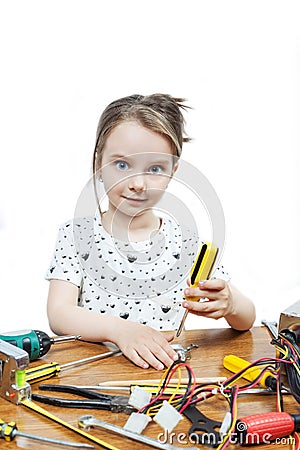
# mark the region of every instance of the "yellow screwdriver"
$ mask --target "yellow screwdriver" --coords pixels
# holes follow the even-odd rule
[[[77,443],[69,441],[65,441],[52,438],[45,437],[24,432],[18,430],[16,423],[12,421],[6,422],[0,419],[0,438],[4,438],[7,442],[11,442],[14,438],[18,436],[49,443],[66,446],[70,447],[83,448],[89,449],[96,448],[93,445]]]
[[[215,262],[217,257],[218,249],[213,243],[207,242],[202,244],[201,248],[191,269],[190,274],[190,287],[193,288],[198,287],[199,281],[208,279],[212,271]],[[179,337],[183,328],[186,318],[188,314],[188,310],[186,309],[183,316],[175,337]],[[188,300],[191,301],[191,300],[196,301],[200,300],[200,297],[191,299],[190,297]]]
[[[38,366],[33,368],[27,369],[25,371],[26,382],[30,383],[37,382],[44,380],[56,375],[63,370],[75,367],[91,362],[106,358],[114,355],[121,354],[121,351],[118,349],[111,351],[97,355],[61,365],[55,362]]]
[[[234,373],[237,373],[249,366],[251,363],[241,358],[234,355],[226,355],[223,360],[223,366],[227,369]],[[275,391],[277,382],[276,377],[270,370],[266,370],[263,374],[259,382],[260,385],[265,388],[270,388]],[[261,369],[254,366],[250,368],[241,375],[241,377],[250,381],[253,381],[258,378],[262,371],[266,366],[265,364]]]

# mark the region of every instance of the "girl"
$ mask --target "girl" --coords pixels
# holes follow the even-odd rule
[[[165,216],[154,209],[164,194],[170,180],[176,171],[183,143],[190,141],[184,134],[183,100],[159,93],[148,96],[134,95],[114,101],[105,109],[99,121],[93,160],[93,172],[94,186],[102,185],[108,198],[108,209],[102,213],[98,200],[99,211],[92,217],[82,217],[69,221],[60,228],[55,253],[46,277],[50,282],[48,301],[48,316],[51,329],[57,334],[76,334],[89,341],[109,341],[115,343],[126,357],[140,367],[162,369],[177,359],[177,355],[169,343],[173,339],[186,307],[191,313],[215,319],[225,318],[230,326],[238,330],[248,330],[255,320],[255,311],[252,302],[239,292],[228,280],[227,274],[220,267],[215,271],[212,279],[200,283],[198,288],[186,288],[186,281],[198,248],[194,238],[186,227],[178,224],[174,218]],[[201,297],[210,300],[206,302],[184,301],[182,305],[183,291],[186,297]]]

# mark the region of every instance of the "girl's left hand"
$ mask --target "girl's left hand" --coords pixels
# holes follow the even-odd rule
[[[183,306],[190,312],[194,314],[210,318],[217,319],[233,314],[235,311],[233,296],[228,283],[221,279],[213,279],[209,280],[200,281],[198,287],[194,288],[189,287],[185,289],[184,293],[187,300],[191,299],[191,301],[184,301]],[[205,300],[201,301],[201,299],[198,301],[192,301],[193,297],[200,297]]]

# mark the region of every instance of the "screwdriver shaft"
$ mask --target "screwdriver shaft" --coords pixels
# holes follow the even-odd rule
[[[111,351],[101,354],[75,361],[68,363],[67,363],[60,365],[61,370],[63,370],[75,367],[91,362],[106,358],[114,355],[121,354],[120,348],[115,350]]]
[[[17,436],[18,436],[34,440],[45,442],[54,444],[59,445],[76,448],[80,448],[91,449],[95,448],[94,446],[89,444],[79,443],[68,441],[61,440],[47,437],[40,436],[24,432],[17,430],[18,431],[14,431],[14,433],[13,438]]]

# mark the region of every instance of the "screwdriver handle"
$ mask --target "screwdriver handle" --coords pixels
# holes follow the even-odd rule
[[[237,373],[244,369],[251,364],[251,363],[241,358],[234,355],[226,355],[223,360],[223,366],[227,369],[234,373]],[[258,377],[265,366],[262,366],[262,369],[258,369],[257,367],[252,367],[243,373],[242,378],[243,378],[249,381],[254,381]],[[276,381],[274,375],[271,371],[267,370],[262,376],[259,383],[262,387],[266,388],[270,386],[270,379],[266,380],[270,377]]]
[[[267,443],[276,439],[290,435],[295,429],[295,425],[293,417],[289,414],[285,412],[271,412],[269,413],[265,413],[248,416],[238,419],[236,426],[236,430],[238,438],[240,444],[252,444]]]
[[[56,376],[60,371],[61,370],[61,366],[57,363],[56,362],[52,362],[52,363],[41,365],[33,368],[27,369],[25,370],[26,378],[26,382],[33,383],[33,382],[37,382],[53,377],[51,376]]]
[[[4,422],[1,418],[0,421],[0,437],[4,439],[8,442],[12,441],[14,439],[17,428],[16,423],[14,422]]]
[[[203,243],[197,256],[191,269],[190,274],[190,287],[193,288],[198,287],[199,281],[203,280],[208,279],[212,271],[218,252],[218,248],[213,243],[207,242]],[[186,319],[188,314],[188,310],[186,309],[183,316],[175,337],[179,337],[183,328]],[[199,301],[201,297],[195,297],[186,299],[189,301]]]

